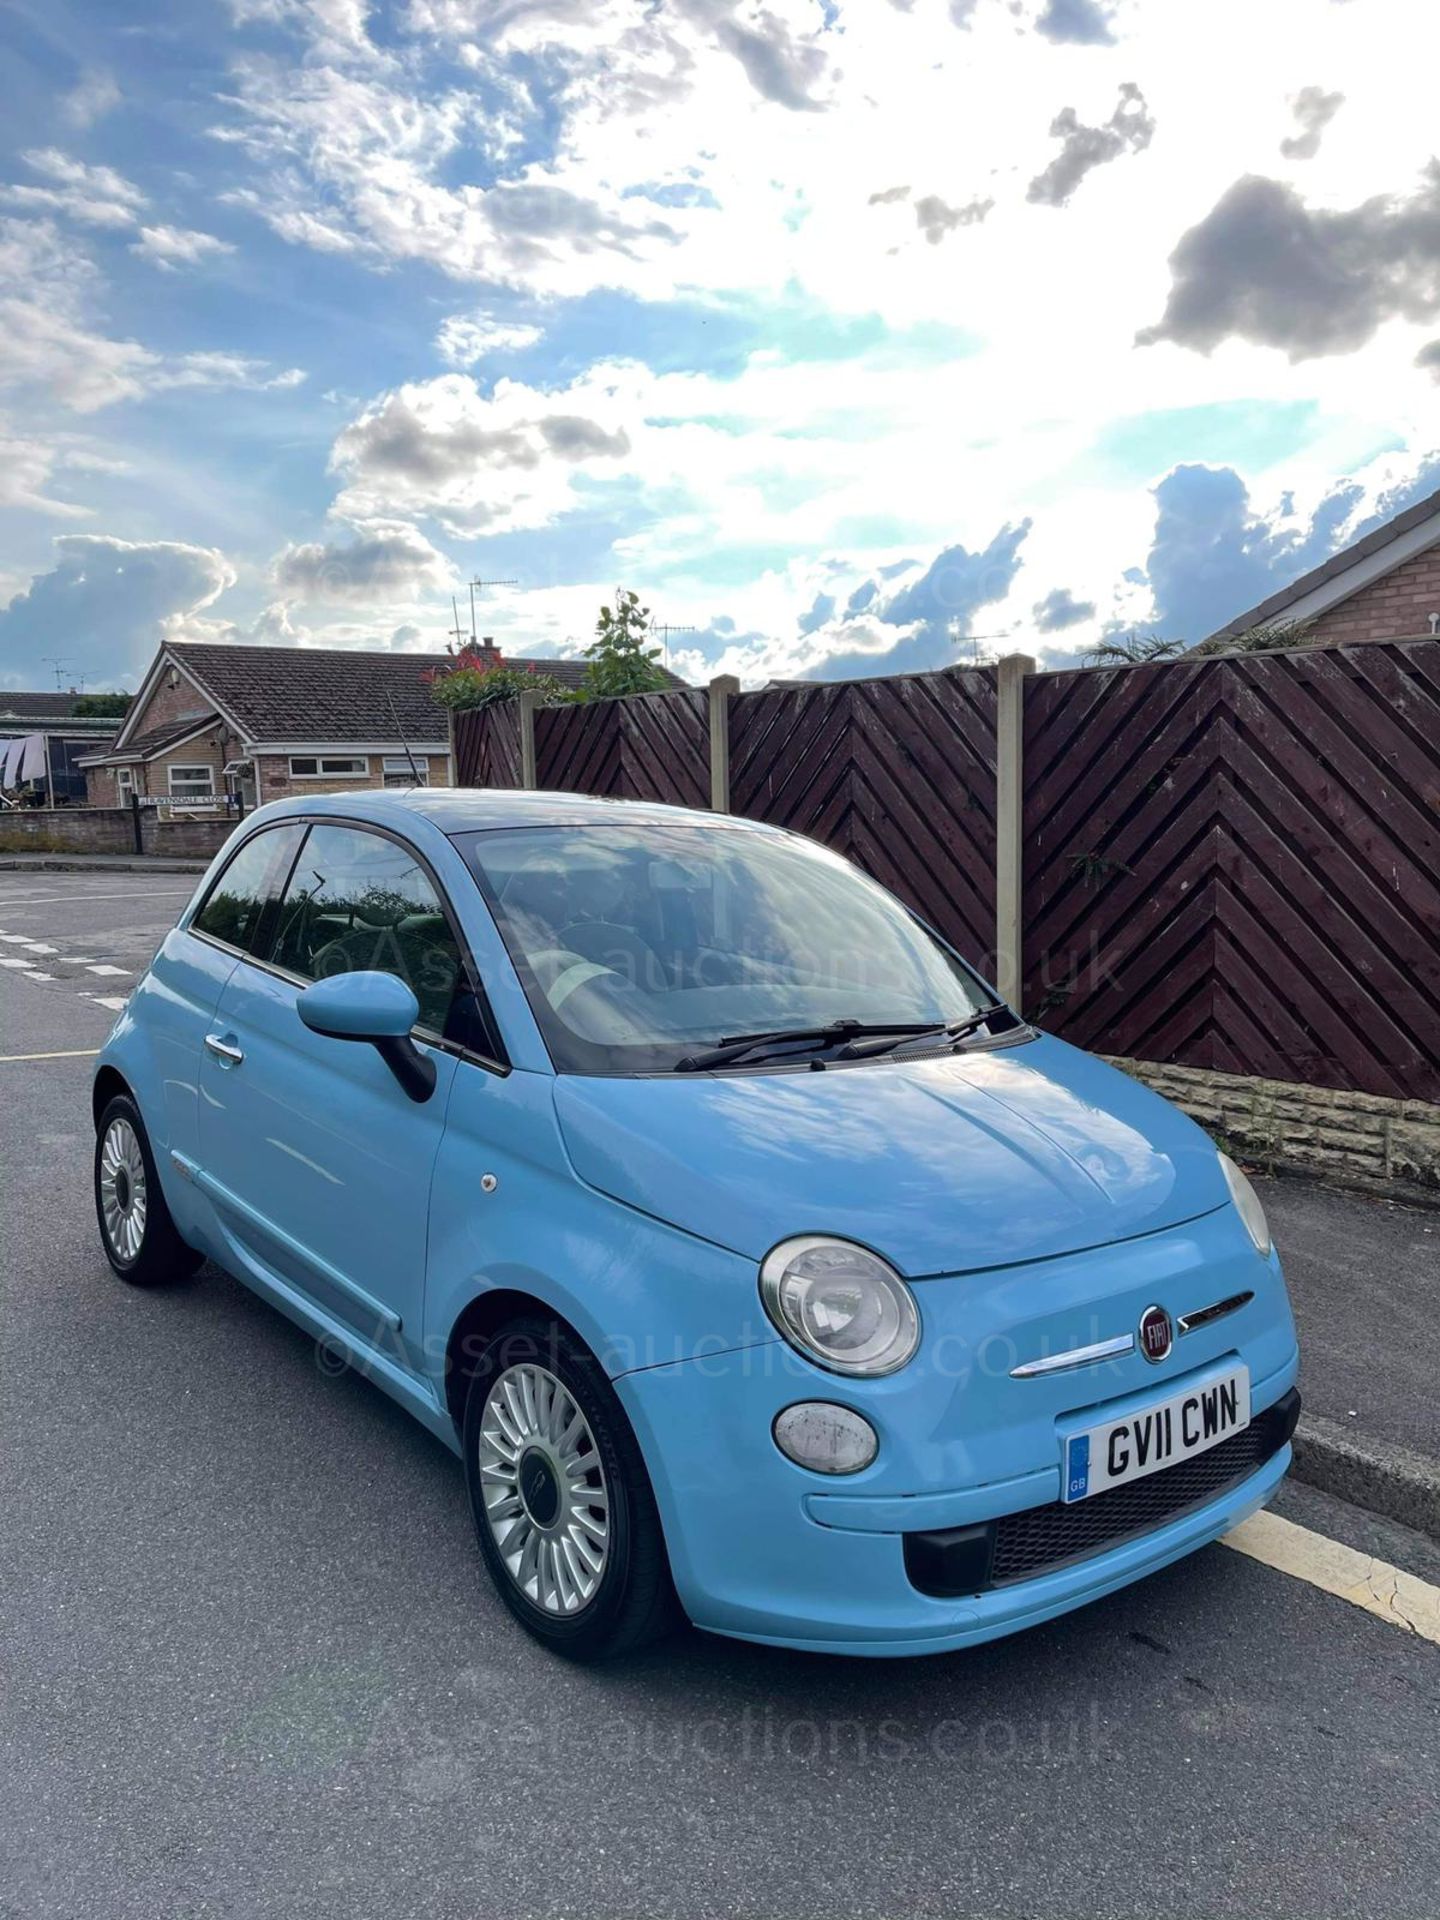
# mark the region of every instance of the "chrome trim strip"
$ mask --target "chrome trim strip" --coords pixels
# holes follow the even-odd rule
[[[1253,1290],[1246,1290],[1186,1315],[1178,1316],[1176,1324],[1179,1335],[1183,1335],[1212,1323],[1238,1310],[1253,1300],[1255,1296]]]
[[[1022,1364],[1011,1371],[1010,1377],[1020,1379],[1042,1376],[1121,1356],[1134,1351],[1135,1341],[1133,1334],[1127,1334]]]

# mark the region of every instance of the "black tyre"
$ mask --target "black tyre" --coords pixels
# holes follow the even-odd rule
[[[677,1612],[661,1525],[646,1470],[630,1425],[602,1369],[583,1343],[556,1325],[537,1318],[513,1321],[492,1339],[469,1385],[464,1422],[465,1472],[480,1549],[503,1600],[528,1632],[553,1651],[575,1661],[595,1662],[633,1651],[664,1635]]]
[[[94,1196],[102,1244],[112,1269],[130,1285],[149,1286],[185,1277],[200,1265],[204,1257],[180,1240],[158,1180],[153,1155],[137,1106],[129,1096],[120,1094],[109,1100],[98,1121],[94,1159]]]

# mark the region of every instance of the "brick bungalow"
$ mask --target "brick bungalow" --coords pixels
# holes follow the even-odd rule
[[[1334,644],[1429,637],[1440,631],[1440,493],[1434,492],[1275,594],[1231,620],[1212,637],[1215,641],[1234,637],[1255,626],[1306,623],[1305,644]]]
[[[172,641],[162,645],[118,734],[104,751],[85,756],[89,806],[126,805],[132,793],[208,808],[236,794],[247,808],[293,793],[342,792],[383,785],[412,785],[411,756],[422,781],[433,786],[452,784],[448,714],[434,702],[425,675],[453,663],[448,655]],[[506,657],[507,664],[535,668],[569,685],[583,680],[585,662]]]

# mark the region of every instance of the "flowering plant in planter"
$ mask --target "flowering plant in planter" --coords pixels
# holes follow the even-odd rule
[[[473,710],[531,691],[541,693],[545,704],[554,704],[570,696],[553,676],[538,671],[532,664],[521,667],[507,664],[500,652],[467,644],[453,652],[454,666],[432,669],[426,676],[436,703],[453,710]]]

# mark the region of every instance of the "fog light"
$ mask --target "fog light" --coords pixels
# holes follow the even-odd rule
[[[872,1463],[878,1451],[878,1437],[869,1422],[849,1408],[828,1403],[808,1401],[791,1405],[778,1415],[773,1426],[774,1440],[781,1451],[798,1466],[824,1474],[841,1475],[858,1472]]]

